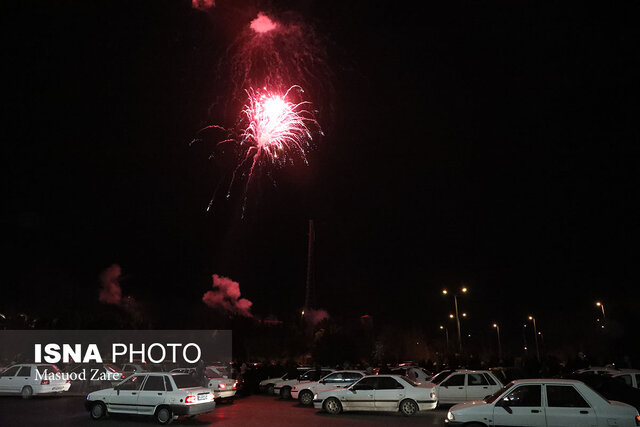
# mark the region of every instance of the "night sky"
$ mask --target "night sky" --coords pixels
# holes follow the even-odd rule
[[[518,328],[532,312],[544,330],[595,320],[595,300],[605,301],[611,319],[634,319],[638,297],[638,119],[638,6],[472,2],[457,4],[426,2],[317,1],[259,2],[221,0],[208,12],[194,10],[184,1],[15,2],[3,5],[0,48],[2,59],[2,210],[3,248],[1,309],[53,316],[73,306],[97,301],[100,272],[115,262],[123,268],[122,292],[161,310],[202,308],[201,299],[215,273],[238,281],[255,314],[293,318],[303,304],[308,220],[313,217],[317,228],[314,304],[337,319],[372,314],[377,322],[435,330],[452,309],[440,290],[465,284],[471,290],[462,303],[477,331],[495,321]],[[335,94],[323,110],[325,135],[311,155],[309,168],[299,165],[275,171],[276,187],[266,178],[255,185],[242,220],[240,196],[205,209],[226,166],[208,158],[215,140],[188,146],[198,129],[219,117],[218,62],[237,34],[261,10],[276,15],[293,10],[320,35],[327,50]]]

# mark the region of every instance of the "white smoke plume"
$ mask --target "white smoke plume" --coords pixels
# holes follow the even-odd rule
[[[108,304],[120,305],[122,302],[122,292],[119,281],[121,274],[121,269],[119,265],[113,264],[102,272],[100,276],[101,289],[99,295],[99,301]]]
[[[213,274],[213,290],[209,290],[204,294],[202,299],[204,303],[213,308],[219,309],[243,316],[248,317],[253,317],[250,311],[253,302],[241,297],[240,288],[239,283],[225,277]]]

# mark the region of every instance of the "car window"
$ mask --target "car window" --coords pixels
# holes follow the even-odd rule
[[[484,386],[489,384],[484,375],[483,375],[479,373],[469,373],[468,376],[468,385],[471,386]]]
[[[517,388],[502,399],[507,406],[520,407],[537,407],[541,406],[541,385],[524,385]]]
[[[632,379],[631,375],[627,374],[623,375],[620,375],[616,376],[616,378],[621,380],[625,382],[624,383],[630,386],[633,386]]]
[[[464,386],[465,380],[465,374],[455,374],[457,375],[452,375],[451,377],[444,381],[443,381],[441,385],[449,387],[450,386]]]
[[[165,386],[166,391],[173,391],[173,386],[169,377],[165,375],[164,377],[163,375]]]
[[[2,373],[2,376],[9,377],[17,376],[16,375],[16,374],[20,368],[20,365],[9,368]]]
[[[119,385],[119,389],[122,390],[139,390],[143,382],[146,375],[134,375]]]
[[[549,407],[562,407],[585,408],[590,407],[588,403],[584,400],[577,390],[572,385],[546,385],[547,397],[547,402]]]
[[[379,378],[373,377],[366,377],[368,378],[363,378],[352,386],[352,389],[357,391],[358,390],[372,390],[376,389],[376,386],[379,380]]]
[[[36,368],[40,376],[50,375],[52,373],[56,373],[60,372],[58,368],[54,365],[37,365]]]
[[[376,387],[377,390],[401,389],[405,389],[404,388],[398,381],[391,377],[382,377],[378,378],[378,383]]]
[[[411,385],[415,387],[417,387],[421,385],[417,382],[405,376],[401,376],[402,379]]]
[[[343,374],[341,373],[335,373],[324,378],[325,383],[338,383],[343,381]]]
[[[195,387],[199,387],[201,386],[198,380],[194,377],[190,375],[180,374],[175,376],[174,374],[173,379],[179,389],[190,388]]]
[[[147,378],[143,390],[148,391],[165,391],[163,376],[156,376],[152,375]]]
[[[636,383],[639,387],[640,385],[640,374],[635,374]]]
[[[484,377],[485,377],[488,383],[488,384],[493,385],[497,385],[496,381],[493,378],[490,374],[486,373],[484,373]]]
[[[437,384],[438,384],[448,377],[453,371],[449,370],[445,370],[435,375],[431,380],[432,383]]]
[[[31,367],[29,366],[22,366],[20,370],[16,376],[21,377],[30,377],[31,375]]]

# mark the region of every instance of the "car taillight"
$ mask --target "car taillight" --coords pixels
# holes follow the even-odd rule
[[[234,389],[238,388],[237,387],[238,382],[237,379],[234,383],[233,388]]]
[[[639,415],[638,416],[637,415],[635,419],[636,423],[636,426],[640,426],[640,415]]]
[[[218,386],[218,388],[223,389],[225,389],[226,385],[223,383],[219,383]]]
[[[49,385],[50,383],[50,381],[46,379],[42,379],[44,380],[41,380],[41,385]]]
[[[185,403],[195,403],[196,401],[196,396],[192,396],[187,396],[185,399]]]
[[[68,379],[67,378],[66,383],[70,383],[71,381],[72,380]]]

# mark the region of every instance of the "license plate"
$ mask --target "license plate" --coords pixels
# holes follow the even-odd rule
[[[205,395],[198,395],[198,400],[207,400],[207,397],[209,396]]]

